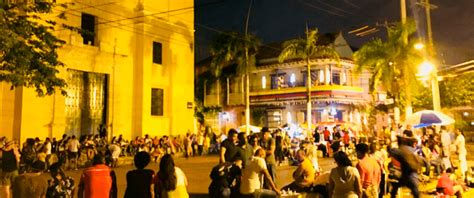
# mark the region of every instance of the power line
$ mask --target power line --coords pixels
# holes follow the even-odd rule
[[[116,16],[122,17],[126,17],[123,15],[119,14],[115,12],[110,11],[102,8],[95,7],[94,9],[96,9],[107,13],[112,14]],[[147,23],[143,21],[143,23],[146,23],[144,24],[150,25],[157,28],[163,29],[163,30],[175,33],[178,33],[175,31],[171,30],[167,28],[162,27],[153,25],[154,24]],[[182,29],[183,29],[187,30],[188,29],[178,26],[176,27],[178,27]],[[77,3],[85,5],[87,5],[88,4],[80,3],[82,2],[77,2]],[[107,20],[103,19],[104,21],[108,22],[111,20]],[[128,26],[126,26],[134,29],[136,28]],[[120,25],[125,25],[125,26],[129,24],[122,24]],[[162,19],[161,19],[159,20],[164,20]],[[134,23],[133,21],[132,23]]]
[[[345,10],[332,5],[328,3],[324,2],[320,0],[316,0],[322,4],[334,9],[338,10],[342,12],[344,12],[348,14],[352,14],[353,16],[353,13],[351,12],[349,12]]]
[[[66,9],[66,11],[76,11],[85,9],[89,8],[93,8],[101,6],[109,5],[114,4],[116,4],[116,2],[111,2],[107,3],[100,4],[92,5],[83,4],[88,6],[72,9]],[[79,3],[81,4],[83,3],[77,2],[75,3]]]
[[[110,26],[110,27],[120,29],[129,32],[152,38],[160,38],[166,40],[175,41],[184,45],[190,45],[187,42],[175,39],[169,38],[159,35],[154,32],[152,33],[148,31],[143,30],[143,31],[133,28],[134,27],[124,26],[127,27],[134,29],[132,30],[128,29],[124,29],[124,28],[117,25],[109,24],[103,24]],[[68,15],[76,16],[77,17],[81,17],[80,15],[72,14],[73,13],[68,13]],[[101,28],[103,30],[107,28]]]
[[[349,1],[351,0],[343,0],[343,2],[353,7],[360,9],[360,7],[356,5],[351,2]]]
[[[312,4],[306,3],[308,2],[304,2],[301,0],[299,0],[300,3],[308,7],[309,7],[323,11],[327,13],[341,17],[344,17],[344,15],[334,12],[330,11],[320,7],[316,6]]]

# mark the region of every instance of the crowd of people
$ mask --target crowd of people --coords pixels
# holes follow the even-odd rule
[[[396,197],[401,186],[410,189],[413,197],[420,197],[419,184],[431,179],[438,180],[436,189],[431,194],[462,197],[462,192],[468,189],[469,182],[464,133],[458,129],[453,133],[447,131],[446,127],[442,126],[440,132],[435,132],[435,128],[411,129],[411,127],[392,126],[389,130],[385,127],[377,136],[366,138],[351,136],[349,131],[336,127],[330,132],[327,127],[315,130],[312,137],[307,137],[303,139],[289,138],[287,133],[279,129],[272,132],[265,126],[260,133],[247,135],[243,132],[239,133],[232,129],[228,132],[227,139],[221,143],[219,157],[221,162],[211,170],[212,183],[209,187],[209,194],[213,197],[277,197],[282,194],[305,193],[311,193],[318,194],[322,197],[382,197],[388,194],[392,197]],[[293,182],[280,188],[276,187],[276,168],[280,159],[287,159],[292,165],[297,166],[293,173]],[[337,166],[330,170],[322,170],[318,164],[318,157],[329,157],[333,157]]]
[[[191,146],[195,146],[188,155],[191,156],[201,154],[198,150],[197,141],[191,138],[196,137],[188,134],[184,140],[179,137],[172,137],[164,136],[160,138],[150,138],[147,134],[143,137],[138,137],[131,141],[125,140],[122,136],[114,137],[108,142],[105,136],[95,135],[87,135],[79,137],[65,135],[59,140],[47,138],[43,141],[38,138],[28,139],[21,146],[16,140],[9,140],[4,137],[0,137],[0,177],[0,197],[30,198],[37,197],[58,197],[62,198],[75,197],[76,192],[81,197],[117,197],[116,178],[112,168],[117,167],[119,156],[127,156],[134,157],[134,164],[137,169],[127,174],[127,180],[132,185],[128,188],[126,197],[136,197],[137,193],[147,194],[139,197],[155,197],[151,195],[158,193],[157,197],[167,197],[163,195],[171,193],[186,194],[186,179],[183,172],[175,166],[171,155],[185,151],[184,144],[189,142]],[[81,166],[85,169],[76,190],[74,178],[66,176],[64,170],[77,170]],[[155,176],[154,171],[144,169],[152,160],[160,163],[160,171]],[[137,192],[137,184],[143,184],[144,182],[155,186],[154,190],[147,189]],[[171,170],[176,167],[176,174],[163,173],[163,170]],[[149,181],[143,178],[154,178]]]
[[[335,127],[330,131],[328,127],[315,130],[312,135],[303,138],[291,137],[288,132],[281,129],[271,130],[264,126],[259,133],[248,134],[231,129],[227,133],[218,135],[209,130],[194,134],[189,133],[184,136],[152,138],[147,135],[128,141],[121,136],[114,137],[108,142],[105,137],[100,135],[76,137],[64,135],[60,140],[46,138],[43,142],[39,138],[29,139],[21,146],[15,141],[0,137],[1,181],[0,197],[75,197],[76,193],[80,197],[117,197],[117,188],[116,175],[112,168],[117,167],[117,161],[120,156],[132,156],[135,169],[126,174],[127,186],[124,197],[189,197],[186,190],[187,180],[183,171],[174,165],[173,155],[180,153],[186,157],[216,153],[219,157],[219,162],[211,171],[210,176],[212,181],[208,189],[210,197],[276,197],[283,194],[304,193],[314,193],[324,197],[381,197],[390,193],[391,197],[395,197],[400,187],[408,187],[414,197],[420,197],[419,184],[427,178],[438,179],[436,193],[450,196],[455,195],[460,197],[467,188],[466,183],[469,174],[466,158],[467,152],[462,131],[456,130],[453,134],[444,127],[438,132],[432,127],[415,130],[393,126],[389,129],[385,128],[375,137],[363,138],[352,135],[347,129]],[[292,176],[294,181],[280,188],[276,186],[277,174],[277,167],[285,163],[296,166]],[[318,157],[333,157],[337,166],[329,170],[322,170],[318,163]],[[85,167],[78,183],[64,173],[65,168],[76,170],[80,165]],[[146,168],[152,161],[159,162],[158,172]]]

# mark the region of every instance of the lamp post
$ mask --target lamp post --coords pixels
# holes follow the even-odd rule
[[[427,30],[428,40],[428,49],[427,49],[429,57],[431,58],[433,57],[435,53],[433,39],[431,25],[431,16],[430,12],[432,8],[436,8],[430,4],[429,0],[425,0],[424,5],[425,9]],[[433,98],[433,110],[438,111],[442,110],[441,109],[439,89],[437,70],[437,66],[434,66],[431,75],[432,96]]]
[[[440,103],[438,80],[437,70],[436,66],[432,63],[428,61],[424,61],[419,67],[419,71],[418,75],[421,76],[428,76],[431,82],[432,93],[433,103],[433,108],[436,112],[441,110]]]

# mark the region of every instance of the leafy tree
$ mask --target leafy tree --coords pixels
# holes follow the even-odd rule
[[[310,59],[315,58],[322,57],[333,58],[339,61],[339,56],[336,51],[332,48],[328,46],[318,44],[318,28],[313,30],[306,30],[306,38],[302,38],[290,40],[283,43],[283,49],[278,57],[280,62],[293,58],[300,59],[304,60],[306,62],[307,72],[307,114],[308,130],[312,132],[311,123],[311,111],[312,107],[311,102],[311,81],[311,70]]]
[[[474,73],[469,73],[471,74],[466,74],[459,76],[455,78],[448,78],[440,82],[440,89],[441,101],[442,107],[446,107],[467,106],[474,106]]]
[[[397,106],[405,106],[406,110],[411,109],[413,95],[416,91],[418,86],[416,75],[418,66],[422,60],[421,53],[414,48],[414,45],[417,41],[413,38],[416,28],[414,21],[409,20],[405,25],[399,24],[386,27],[388,35],[386,40],[377,38],[363,45],[358,51],[354,53],[354,58],[357,64],[356,72],[360,73],[364,70],[369,70],[372,74],[369,87],[372,93],[376,93],[380,89],[384,90],[394,97]],[[404,42],[404,33],[409,36],[408,42]]]
[[[449,108],[463,106],[474,106],[474,73],[471,73],[458,76],[454,78],[445,78],[442,82],[441,80],[439,84],[441,104],[442,108]],[[424,87],[419,90],[415,96],[414,102],[413,104],[415,108],[420,109],[430,109],[433,107],[432,102],[432,93],[430,87]]]
[[[210,48],[212,57],[211,68],[215,76],[220,77],[223,67],[233,64],[237,64],[237,73],[245,75],[246,81],[245,85],[246,89],[245,99],[246,111],[245,115],[246,117],[246,125],[249,126],[250,115],[249,102],[250,104],[249,95],[250,85],[249,80],[250,72],[255,66],[255,56],[257,53],[260,43],[259,39],[252,35],[248,34],[242,35],[233,31],[228,33],[223,33],[219,34],[211,44]]]
[[[7,3],[4,1],[0,1],[0,82],[5,82],[10,84],[12,88],[24,86],[25,87],[34,88],[38,95],[41,96],[54,94],[56,89],[60,89],[62,94],[67,94],[63,88],[67,85],[65,81],[56,75],[59,73],[58,68],[65,65],[58,59],[57,51],[65,42],[54,35],[54,31],[59,27],[64,28],[73,28],[59,25],[50,17],[45,16],[51,16],[54,7],[59,6],[66,7],[66,4],[57,4],[52,1],[40,0],[35,1],[25,1],[26,3]],[[57,17],[64,19],[64,13],[60,13]]]

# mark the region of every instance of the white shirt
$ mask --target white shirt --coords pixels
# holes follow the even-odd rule
[[[47,142],[49,143],[45,143],[46,153],[48,155],[50,155],[52,150],[52,147],[51,142]]]
[[[176,186],[187,186],[187,179],[184,173],[180,168],[176,167],[175,168],[176,181],[177,180]]]
[[[451,139],[450,134],[446,131],[442,131],[441,134],[441,143],[444,145],[442,146],[446,146],[449,147],[451,144]]]
[[[261,189],[261,183],[260,178],[259,178],[262,172],[262,171],[267,169],[265,161],[265,159],[258,157],[253,157],[250,161],[248,165],[244,168],[242,172],[242,176],[240,188],[240,193],[245,194],[250,194],[254,193],[256,189]]]
[[[68,144],[68,148],[70,152],[78,152],[78,149],[80,145],[79,141],[76,139],[71,139]]]
[[[465,139],[463,135],[458,135],[455,140],[455,143],[454,143],[456,146],[457,151],[459,154],[460,155],[467,155],[467,151],[465,145]]]

